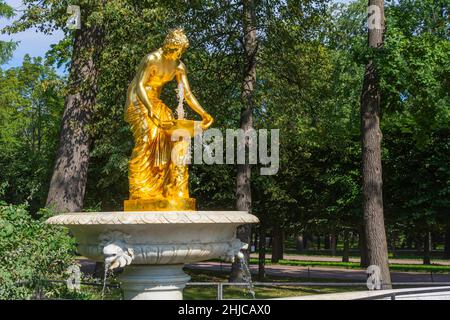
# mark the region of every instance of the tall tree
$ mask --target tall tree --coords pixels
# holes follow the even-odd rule
[[[68,5],[73,4],[68,1],[50,0],[22,0],[24,9],[18,19],[3,30],[10,33],[20,32],[33,27],[42,32],[50,34],[57,29],[62,29],[70,39],[74,39],[73,45],[69,46],[72,52],[70,74],[63,118],[61,123],[59,147],[56,157],[55,165],[48,193],[46,205],[60,211],[79,211],[83,205],[85,187],[87,179],[87,169],[89,161],[90,140],[88,131],[96,101],[98,72],[99,68],[98,59],[102,46],[104,36],[103,25],[106,1],[102,0],[93,1],[87,0],[80,0],[76,3],[81,9],[81,28],[73,33],[67,26],[69,15],[67,11]],[[64,49],[62,45],[54,48],[55,49]]]
[[[243,41],[245,62],[241,96],[242,100],[242,106],[240,118],[240,128],[246,132],[253,128],[254,93],[256,81],[256,55],[258,46],[256,35],[256,23],[255,0],[243,0],[243,28],[244,34]],[[251,193],[251,167],[248,161],[248,157],[246,157],[245,164],[238,164],[237,168],[236,191],[236,209],[251,212],[251,206],[252,202]],[[233,263],[230,277],[230,281],[241,282],[243,277],[242,270],[241,261],[237,260]],[[237,236],[242,242],[250,244],[250,240],[251,230],[250,225],[242,225],[237,230]],[[249,136],[246,134],[245,148],[247,152],[249,149]],[[249,258],[249,249],[245,253]]]
[[[58,211],[78,211],[82,209],[83,205],[90,155],[90,138],[88,130],[92,117],[98,90],[97,82],[99,69],[98,60],[104,36],[101,24],[91,19],[87,21],[92,9],[83,6],[81,28],[76,31],[73,50],[67,96],[65,102],[65,109],[60,131],[60,140],[46,205]]]
[[[377,265],[381,270],[381,275],[384,289],[390,287],[391,280],[390,278],[386,235],[383,210],[382,187],[381,142],[382,135],[380,127],[380,107],[381,91],[376,66],[372,57],[366,64],[361,97],[361,136],[362,158],[362,182],[363,204],[363,216],[367,255],[367,263],[370,265]],[[384,0],[369,0],[368,4],[369,8],[368,21],[368,45],[374,52],[379,50],[383,47],[384,37]]]

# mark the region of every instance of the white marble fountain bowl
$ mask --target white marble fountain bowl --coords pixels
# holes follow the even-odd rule
[[[236,230],[239,225],[258,223],[258,218],[243,211],[161,211],[129,212],[87,212],[63,214],[49,218],[46,223],[68,227],[77,240],[79,253],[88,258],[97,261],[104,261],[106,269],[113,269],[124,266],[124,272],[119,276],[125,299],[147,300],[160,299],[166,300],[173,299],[182,299],[182,291],[190,277],[183,272],[183,264],[218,258],[233,262],[236,256],[242,260],[243,255],[240,250],[249,246],[236,239]]]
[[[79,253],[88,258],[97,261],[104,261],[108,255],[107,246],[113,244],[121,248],[132,259],[123,262],[120,266],[131,264],[142,265],[180,264],[196,262],[217,258],[232,259],[242,246],[236,238],[236,228],[240,225],[258,223],[258,218],[243,211],[166,211],[128,212],[86,212],[62,214],[48,219],[46,223],[68,227],[77,240]],[[114,255],[121,255],[117,250],[113,250]]]

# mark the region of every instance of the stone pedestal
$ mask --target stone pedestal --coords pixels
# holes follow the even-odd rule
[[[181,263],[176,265],[132,265],[125,268],[124,273],[118,277],[124,294],[124,299],[129,300],[182,300],[183,298],[182,292],[186,284],[190,279],[190,277],[182,271],[183,266]]]

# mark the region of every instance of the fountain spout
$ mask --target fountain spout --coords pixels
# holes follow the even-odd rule
[[[241,250],[245,250],[248,249],[248,245],[249,244],[241,242],[239,239],[235,239],[229,243],[229,250],[220,258],[225,261],[230,262],[234,262],[236,258],[236,257],[240,260],[244,259],[245,257]]]
[[[100,246],[102,249],[103,254],[105,258],[105,268],[112,270],[120,267],[121,268],[131,264],[134,258],[134,253],[133,249],[129,247],[128,241],[130,238],[130,236],[121,232],[117,231],[109,231],[111,232],[104,233],[100,235]]]

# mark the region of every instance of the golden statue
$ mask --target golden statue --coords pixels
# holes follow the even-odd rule
[[[189,197],[187,163],[183,162],[189,150],[189,142],[184,139],[173,139],[172,134],[178,129],[185,129],[192,137],[194,129],[195,121],[180,119],[180,111],[176,120],[173,113],[159,98],[164,85],[176,78],[182,95],[181,105],[184,98],[189,106],[203,118],[199,126],[203,131],[212,125],[213,119],[201,106],[191,92],[186,73],[186,68],[180,58],[189,45],[188,40],[182,29],[169,30],[162,47],[148,54],[142,59],[137,72],[128,89],[125,110],[125,120],[130,124],[134,136],[135,144],[129,164],[129,174],[130,200],[124,200],[124,211],[179,210],[195,210],[195,199]]]

